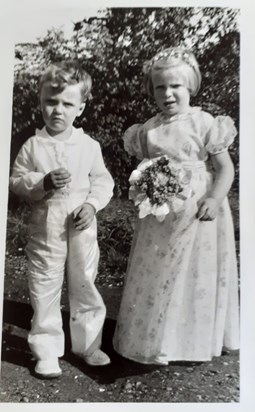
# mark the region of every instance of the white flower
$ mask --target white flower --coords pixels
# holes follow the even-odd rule
[[[160,172],[160,173],[157,174],[157,179],[160,184],[165,185],[166,185],[169,179],[169,177]]]
[[[162,204],[164,205],[158,206],[156,207],[154,213],[153,213],[156,217],[159,222],[163,222],[165,219],[165,217],[170,211],[169,205],[166,203]]]
[[[142,173],[140,170],[136,169],[131,173],[131,174],[129,178],[129,181],[131,185],[135,182],[141,177]]]
[[[137,167],[137,170],[141,171],[141,172],[148,168],[150,166],[154,163],[153,160],[148,159],[144,159]]]
[[[139,208],[139,218],[143,218],[150,214],[151,214],[152,208],[152,206],[149,199],[147,198],[140,203]]]

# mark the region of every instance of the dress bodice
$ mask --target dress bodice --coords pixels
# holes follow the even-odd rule
[[[199,107],[194,107],[187,113],[174,116],[170,118],[162,113],[156,115],[143,124],[136,124],[132,126],[125,132],[124,139],[125,148],[130,155],[135,155],[138,159],[159,157],[157,156],[166,155],[175,162],[198,161],[206,161],[208,158],[208,154],[216,154],[227,150],[228,146],[232,143],[237,132],[232,119],[228,116],[219,116],[215,118],[208,113],[203,111]]]

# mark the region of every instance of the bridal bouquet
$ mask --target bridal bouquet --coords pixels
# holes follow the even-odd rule
[[[129,180],[130,184],[129,197],[139,209],[139,217],[142,218],[150,214],[154,215],[158,221],[164,221],[166,215],[172,210],[177,213],[183,206],[186,199],[191,196],[191,190],[188,186],[189,180],[185,171],[180,166],[176,166],[165,156],[152,159],[144,159],[131,174]]]

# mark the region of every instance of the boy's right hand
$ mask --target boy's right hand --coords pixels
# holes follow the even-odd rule
[[[71,176],[69,172],[64,168],[60,168],[52,171],[45,175],[44,180],[44,187],[45,191],[48,191],[54,189],[60,189],[64,187],[67,184],[71,182]]]

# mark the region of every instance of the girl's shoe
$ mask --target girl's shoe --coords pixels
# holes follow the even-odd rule
[[[82,357],[87,364],[91,366],[103,366],[107,365],[111,363],[110,359],[107,354],[106,354],[102,351],[99,349],[95,350],[92,354],[88,355],[83,355]]]
[[[165,366],[167,366],[169,363],[166,359],[165,357],[161,356],[157,356],[154,361],[153,364]]]
[[[38,360],[36,365],[35,368],[35,373],[42,378],[47,379],[52,379],[61,376],[62,372],[61,368],[59,367],[59,363],[58,358],[52,358],[54,359],[42,360]]]

